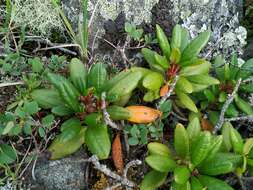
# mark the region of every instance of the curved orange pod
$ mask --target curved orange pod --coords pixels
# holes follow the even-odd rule
[[[160,93],[161,98],[162,97],[166,95],[168,93],[169,89],[169,85],[167,84],[165,84],[162,88],[161,86]]]

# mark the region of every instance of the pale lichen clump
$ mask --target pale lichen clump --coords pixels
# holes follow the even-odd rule
[[[195,37],[199,33],[205,30],[210,29],[212,33],[211,41],[209,42],[205,52],[203,52],[203,56],[210,58],[218,54],[223,54],[229,57],[235,52],[242,56],[243,48],[246,44],[247,30],[239,24],[239,19],[242,13],[242,5],[239,0],[178,0],[172,1],[173,5],[173,9],[171,11],[172,18],[174,19],[174,22],[182,22],[182,25],[190,31],[191,37]]]
[[[110,20],[115,20],[120,13],[124,12],[127,21],[131,21],[137,25],[141,24],[143,22],[149,23],[151,20],[152,15],[151,10],[156,3],[160,0],[142,0],[138,1],[134,0],[100,0],[100,6],[101,4],[100,12],[101,16],[107,20],[112,19]]]
[[[51,3],[51,0],[14,0],[13,3],[14,3],[14,7],[12,13],[12,21],[13,19],[15,25],[19,27],[21,26],[25,26],[34,34],[36,34],[47,37],[50,36],[52,30],[56,30],[61,33],[64,29],[61,19],[58,14],[56,10],[55,11]]]

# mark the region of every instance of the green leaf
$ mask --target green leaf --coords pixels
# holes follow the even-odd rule
[[[200,135],[199,135],[198,139],[195,141],[191,151],[191,161],[194,166],[196,166],[200,164],[208,155],[207,156],[211,143],[211,136],[210,132],[206,131],[205,131]]]
[[[0,144],[0,164],[4,165],[5,164],[10,164],[14,162],[16,160],[17,156],[16,151],[10,146],[6,144]]]
[[[41,108],[46,109],[52,108],[56,106],[64,104],[63,103],[63,101],[59,94],[57,90],[53,89],[37,89],[33,91],[32,90],[31,96],[34,101],[36,101]]]
[[[174,178],[175,182],[181,185],[185,184],[187,182],[191,175],[191,173],[187,167],[185,166],[177,166],[174,170]]]
[[[13,121],[9,121],[4,128],[2,132],[2,135],[7,135],[14,127],[15,126]]]
[[[165,182],[167,175],[167,173],[158,172],[158,171],[153,170],[149,172],[150,173],[145,174],[144,178],[141,183],[140,188],[140,190],[155,190]]]
[[[191,178],[191,190],[203,190],[203,186],[198,179],[199,178],[197,178],[193,176]]]
[[[216,98],[214,94],[211,90],[207,89],[206,88],[203,92],[205,96],[208,100],[208,102],[214,102]]]
[[[233,127],[231,124],[232,123],[226,122],[225,122],[222,127],[222,128],[223,144],[227,151],[230,151],[232,147],[232,145],[230,137],[230,132]]]
[[[88,128],[86,131],[85,136],[85,140],[88,148],[91,152],[92,154],[97,155],[99,159],[107,159],[109,156],[111,148],[111,144],[110,139],[108,132],[107,126],[102,124],[98,124],[96,125],[88,126]]]
[[[180,73],[179,71],[180,76],[188,76],[197,75],[206,74],[208,73],[211,66],[211,63],[204,60],[197,60],[199,61],[195,64],[190,66],[183,67],[180,71]]]
[[[209,152],[208,151],[208,155],[206,159],[205,158],[205,162],[206,162],[214,158],[218,152],[219,151],[220,151],[222,143],[223,143],[223,136],[221,135],[217,136],[213,136],[212,141]]]
[[[173,48],[171,54],[170,59],[171,63],[175,63],[173,64],[178,63],[179,63],[181,57],[181,53],[179,49],[177,48]]]
[[[41,58],[35,57],[37,58],[29,59],[28,58],[28,62],[31,66],[32,64],[32,71],[36,73],[38,73],[42,72],[44,68],[43,69],[43,64],[40,59]]]
[[[176,162],[172,159],[171,159],[167,156],[163,156],[155,154],[151,155],[150,155],[145,158],[145,160],[150,167],[157,171],[162,172],[168,172],[173,170],[176,166]]]
[[[181,27],[181,39],[180,52],[183,52],[186,47],[189,43],[190,40],[188,39],[190,39],[188,30],[184,28]]]
[[[87,71],[84,64],[78,59],[77,58],[73,58],[69,66],[70,76],[70,78],[74,85],[79,91],[82,94],[84,94],[86,89],[87,73]]]
[[[164,56],[162,56],[155,52],[154,56],[155,58],[156,63],[160,65],[163,69],[168,69],[169,67],[169,63],[166,57]]]
[[[216,79],[212,77],[207,75],[201,74],[202,75],[198,75],[188,76],[187,79],[191,82],[199,84],[208,85],[216,85],[220,83],[219,80]]]
[[[186,158],[189,154],[189,139],[188,134],[186,130],[182,124],[177,124],[175,129],[174,138],[174,146],[177,154],[182,158]]]
[[[153,90],[160,89],[160,88],[162,85],[164,81],[164,79],[163,75],[160,75],[162,74],[155,72],[153,72],[145,76],[142,82],[143,86],[148,89],[151,90]]]
[[[164,32],[160,26],[158,25],[156,25],[156,33],[159,45],[163,53],[169,61],[170,55],[170,50],[171,50],[169,42]]]
[[[171,47],[172,49],[177,48],[179,49],[181,46],[181,33],[182,35],[181,30],[181,26],[177,24],[178,25],[175,25],[172,31]]]
[[[46,134],[44,128],[40,127],[39,126],[38,133],[39,131],[39,136],[43,138],[43,136],[44,138]]]
[[[24,105],[24,111],[30,115],[32,115],[38,112],[40,109],[37,103],[38,102],[33,101],[31,102],[25,102]]]
[[[217,159],[215,156],[214,158],[208,161],[209,162],[204,162],[198,167],[198,171],[200,171],[200,173],[205,175],[214,176],[224,174],[230,173],[230,172],[234,171],[235,167],[234,169],[233,163],[230,162],[230,161],[222,159],[223,160],[217,160]]]
[[[159,93],[160,89],[156,89],[158,90],[151,90],[147,91],[143,98],[144,101],[146,102],[150,102],[154,101],[154,100],[159,98],[160,97]]]
[[[251,105],[246,101],[241,98],[237,95],[236,94],[234,101],[235,99],[236,106],[243,112],[248,115],[253,115],[253,109]]]
[[[83,128],[79,133],[72,138],[69,139],[65,141],[62,140],[62,135],[57,136],[53,141],[51,145],[50,145],[48,149],[51,154],[51,155],[50,159],[55,160],[55,159],[59,159],[69,155],[75,152],[81,147],[84,142],[85,138],[84,139],[85,133],[86,128]]]
[[[242,154],[243,150],[243,140],[240,134],[236,129],[232,128],[230,130],[230,139],[232,146],[234,152],[240,154]]]
[[[243,149],[243,153],[244,155],[248,155],[252,149],[253,147],[253,138],[249,138],[249,140],[248,138],[244,144]]]
[[[187,127],[187,131],[189,138],[190,141],[193,142],[194,142],[200,133],[201,129],[200,122],[198,118],[199,117],[194,116],[196,117],[194,117],[191,119],[190,120],[190,121]]]
[[[188,109],[196,113],[197,111],[198,113],[198,110],[196,106],[190,97],[186,94],[182,92],[176,91],[176,94],[181,104],[187,108]]]
[[[191,186],[189,182],[188,180],[188,182],[182,185],[178,184],[174,182],[172,184],[170,190],[191,190]]]
[[[107,95],[110,96],[116,96],[116,99],[115,97],[114,101],[118,101],[121,97],[132,92],[137,86],[142,77],[142,73],[139,71],[135,71],[137,72],[132,72],[124,78],[119,81],[109,90]]]
[[[73,110],[72,110],[69,108],[63,105],[58,105],[60,106],[53,107],[51,111],[56,115],[61,116],[66,116],[71,115],[73,114]]]
[[[157,71],[163,73],[165,70],[161,65],[156,62],[155,56],[156,52],[151,50],[147,48],[142,48],[142,50],[141,51],[143,56],[148,63],[150,68],[155,71]]]
[[[136,137],[130,137],[128,140],[129,145],[134,146],[139,144],[139,139]]]
[[[48,115],[42,119],[42,125],[45,127],[51,127],[53,123],[54,119],[54,116],[51,114]]]
[[[150,142],[152,143],[149,143],[147,147],[149,152],[151,155],[155,154],[163,156],[170,156],[171,154],[170,150],[169,149],[166,145],[160,143],[154,142]]]
[[[178,80],[176,85],[176,89],[182,91],[186,93],[191,93],[193,92],[193,88],[191,83],[184,77],[180,76]]]
[[[182,54],[182,61],[185,61],[191,59],[193,57],[199,56],[198,55],[203,47],[206,45],[210,37],[210,31],[206,31],[201,33],[198,36],[190,42],[184,50]]]
[[[201,176],[198,176],[198,178],[203,186],[207,187],[208,189],[209,190],[235,190],[231,187],[225,182],[221,180],[217,179],[216,178],[203,175],[199,175]]]
[[[102,63],[97,63],[93,65],[88,75],[88,81],[89,87],[94,87],[98,93],[101,93],[102,86],[103,86],[107,79],[107,76],[106,65]]]

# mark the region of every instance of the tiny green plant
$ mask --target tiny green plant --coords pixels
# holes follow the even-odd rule
[[[174,133],[174,150],[172,150],[164,144],[153,142],[148,144],[149,155],[145,159],[146,163],[153,169],[145,175],[141,185],[141,190],[151,189],[156,189],[164,183],[169,172],[173,174],[173,181],[171,185],[171,190],[188,189],[200,189],[207,188],[210,190],[224,189],[225,190],[230,190],[234,189],[225,182],[214,177],[215,176],[232,172],[234,172],[241,163],[243,159],[242,155],[236,153],[230,153],[226,151],[222,151],[223,141],[223,135],[213,135],[208,131],[201,131],[200,123],[197,117],[193,117],[186,130],[182,124],[177,124]]]
[[[210,35],[210,31],[203,32],[190,42],[188,31],[179,25],[176,25],[173,29],[172,39],[169,41],[161,27],[157,25],[156,28],[158,42],[163,55],[158,54],[158,53],[147,48],[142,48],[142,53],[145,59],[148,63],[150,67],[156,73],[147,73],[143,80],[143,86],[148,90],[144,97],[144,101],[153,101],[161,96],[165,96],[177,76],[178,78],[174,91],[177,97],[176,102],[180,107],[186,108],[194,112],[198,111],[193,101],[188,94],[202,90],[213,84],[219,84],[219,81],[208,74],[211,64],[207,61],[198,57],[201,50],[208,42]]]

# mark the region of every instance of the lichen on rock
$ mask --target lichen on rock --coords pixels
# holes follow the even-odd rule
[[[207,48],[205,53],[204,51],[204,56],[208,56],[210,58],[220,53],[226,55],[227,57],[231,56],[231,53],[235,52],[242,56],[242,48],[246,45],[246,41],[247,33],[246,29],[239,24],[239,20],[243,12],[242,6],[242,2],[239,0],[180,0],[182,1],[174,0],[173,3],[173,8],[170,12],[175,22],[180,22],[186,28],[190,31],[191,37],[195,37],[199,33],[209,28],[212,32],[212,36]]]

